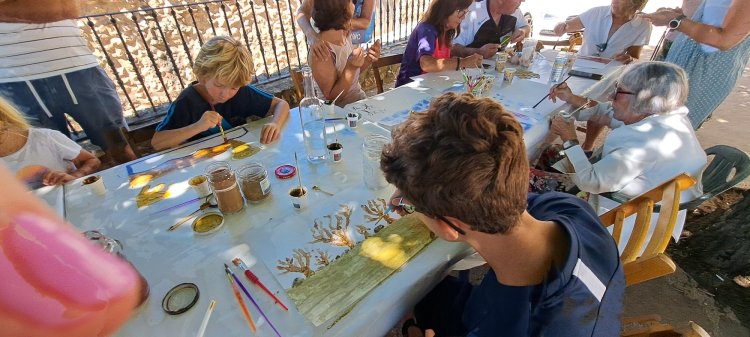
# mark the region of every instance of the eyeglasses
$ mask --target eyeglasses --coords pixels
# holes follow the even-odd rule
[[[601,53],[605,51],[608,46],[608,43],[606,42],[598,44],[594,45],[596,46],[599,53]]]
[[[615,89],[612,94],[612,97],[615,98],[620,94],[629,95],[635,95],[635,93],[627,91],[621,90],[619,85],[618,82],[615,82],[614,85],[614,89]]]
[[[403,202],[403,197],[401,197],[397,206],[401,208],[404,212],[408,214],[412,214],[417,211],[416,207],[412,205]],[[449,220],[445,217],[441,215],[437,215],[436,218],[446,223],[450,227],[454,230],[461,235],[466,235],[465,231],[454,224]]]
[[[466,15],[468,12],[469,11],[468,8],[466,9],[462,9],[464,10],[457,9],[456,12],[458,15],[458,17],[462,17]]]

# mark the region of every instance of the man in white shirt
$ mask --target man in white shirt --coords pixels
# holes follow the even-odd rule
[[[486,0],[473,3],[461,24],[459,35],[454,39],[451,54],[455,56],[463,57],[475,54],[479,54],[486,58],[493,57],[501,47],[521,41],[529,34],[531,29],[519,9],[520,3],[525,0]]]
[[[65,114],[69,115],[79,123],[92,142],[103,149],[117,162],[126,162],[136,158],[120,130],[126,123],[123,117],[122,105],[113,83],[99,65],[98,61],[88,48],[74,19],[81,15],[79,1],[39,0],[32,1],[14,0],[0,0],[0,52],[0,95],[11,101],[38,126],[55,129],[70,137]]]

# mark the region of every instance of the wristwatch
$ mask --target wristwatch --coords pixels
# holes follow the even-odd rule
[[[579,145],[579,141],[574,139],[572,140],[567,140],[563,142],[563,149],[566,150],[574,146],[575,146]]]
[[[682,20],[686,18],[686,16],[684,15],[679,15],[670,21],[669,24],[668,23],[670,29],[675,30],[680,26]]]

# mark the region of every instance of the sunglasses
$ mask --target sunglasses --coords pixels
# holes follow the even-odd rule
[[[403,197],[401,197],[397,206],[401,208],[404,212],[408,214],[412,214],[417,211],[416,207],[412,205],[403,202]],[[445,217],[441,215],[437,215],[436,218],[446,223],[450,227],[454,230],[461,235],[466,235],[465,231],[454,224],[449,220]]]
[[[606,42],[604,43],[597,44],[594,46],[596,46],[599,53],[601,53],[605,51],[608,46],[608,43]]]

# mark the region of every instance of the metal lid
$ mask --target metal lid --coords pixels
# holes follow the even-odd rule
[[[178,315],[187,311],[195,305],[200,295],[198,287],[192,283],[183,283],[174,287],[167,292],[162,301],[162,307],[165,312],[170,315]]]
[[[224,222],[224,218],[222,214],[217,212],[206,212],[206,213],[196,218],[193,222],[192,227],[193,231],[197,234],[204,235],[211,234],[219,230],[222,226]]]
[[[276,168],[275,171],[275,175],[280,179],[288,179],[294,177],[296,173],[296,169],[294,166],[286,164],[287,165],[282,165]]]

